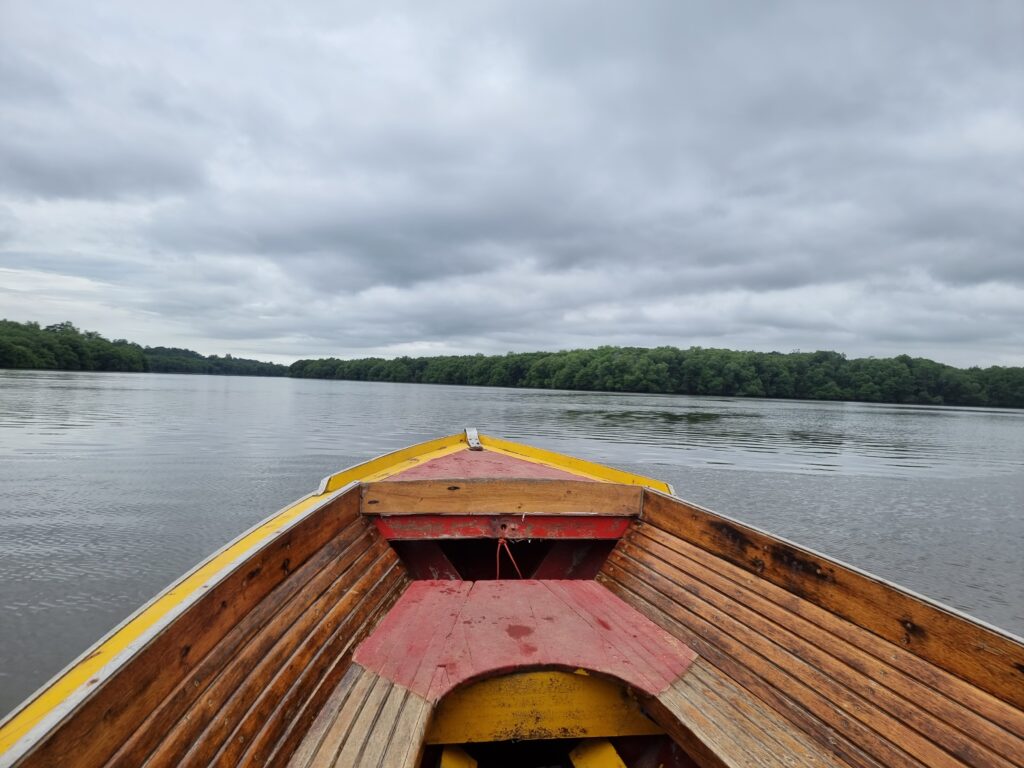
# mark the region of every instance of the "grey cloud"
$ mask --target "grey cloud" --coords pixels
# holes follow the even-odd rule
[[[0,225],[0,263],[118,283],[137,311],[190,323],[198,339],[220,339],[304,354],[385,351],[418,343],[465,351],[590,346],[601,343],[711,343],[789,348],[833,345],[866,353],[903,342],[909,347],[1004,358],[1021,339],[1007,324],[1024,320],[1011,299],[1024,285],[1024,138],[1024,53],[1019,43],[1024,8],[1011,2],[974,6],[870,2],[844,6],[795,1],[782,4],[654,2],[649,5],[443,2],[433,5],[262,4],[235,10],[193,4],[160,9],[128,4],[104,11],[67,3],[59,13],[12,5],[0,41],[0,189],[14,222]],[[83,244],[84,219],[98,215],[89,242]],[[61,223],[43,227],[42,205]],[[935,306],[936,295],[959,305]]]

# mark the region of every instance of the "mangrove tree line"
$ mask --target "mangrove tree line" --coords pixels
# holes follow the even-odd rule
[[[1024,407],[1024,368],[997,367],[960,369],[928,360],[904,355],[887,359],[847,359],[843,354],[828,351],[787,353],[738,351],[693,347],[627,348],[606,346],[594,349],[497,355],[380,358],[299,360],[290,366],[291,377],[600,391],[834,400],[919,404]]]
[[[191,350],[165,347],[146,347],[121,339],[110,341],[94,331],[81,331],[69,321],[43,327],[34,322],[22,323],[0,319],[0,368],[87,371],[190,373],[205,374],[272,376],[285,376],[289,372],[286,366],[230,356],[204,356]]]
[[[838,352],[758,352],[692,347],[686,350],[673,347],[644,348],[607,346],[584,350],[455,356],[300,360],[288,366],[229,356],[204,356],[192,350],[164,347],[146,347],[121,339],[111,341],[92,331],[81,331],[69,322],[49,326],[0,320],[0,368],[280,376],[379,382],[399,382],[598,391],[836,400],[917,404],[984,406],[1024,408],[1024,367],[957,368],[926,359],[909,357],[848,359]]]

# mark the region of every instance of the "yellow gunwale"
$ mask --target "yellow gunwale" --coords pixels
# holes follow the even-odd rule
[[[323,478],[318,490],[275,513],[219,550],[157,595],[11,712],[0,724],[0,758],[64,703],[77,694],[85,696],[84,686],[97,683],[101,670],[134,645],[138,646],[161,627],[162,621],[199,592],[217,583],[252,554],[288,527],[327,503],[340,491],[355,482],[370,482],[385,479],[431,459],[467,449],[466,434],[458,433],[397,450]],[[645,486],[671,494],[671,487],[666,483],[583,460],[522,444],[481,435],[480,440],[486,449],[564,470],[589,479]]]
[[[532,462],[550,466],[592,479],[623,484],[642,486],[673,495],[672,487],[663,481],[570,456],[524,444],[504,440],[480,434],[481,444],[488,450],[494,451]]]

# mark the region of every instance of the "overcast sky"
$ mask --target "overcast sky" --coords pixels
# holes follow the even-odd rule
[[[0,0],[0,317],[49,323],[67,319],[108,336],[288,362],[301,357],[520,351],[615,344],[773,350],[835,349],[856,356],[910,353],[956,364],[1024,364],[1024,1],[788,2],[545,2],[101,3]]]

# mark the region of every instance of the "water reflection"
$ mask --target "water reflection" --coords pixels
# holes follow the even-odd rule
[[[175,577],[253,523],[314,487],[321,476],[372,456],[467,427],[663,477],[688,498],[854,563],[1018,632],[1024,632],[1024,581],[1019,554],[1024,548],[1024,414],[1010,411],[471,388],[321,381],[0,371],[0,711],[6,710]]]

